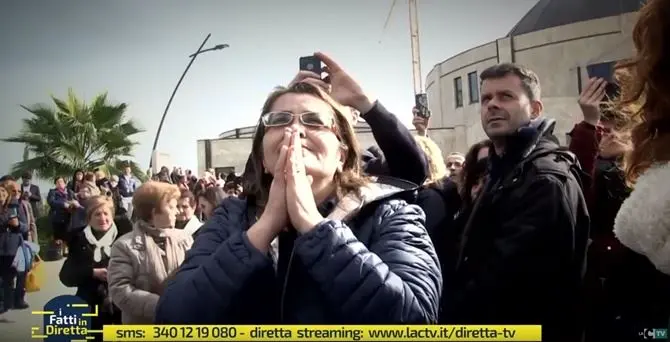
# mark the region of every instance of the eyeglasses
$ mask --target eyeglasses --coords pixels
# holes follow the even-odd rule
[[[301,123],[306,126],[318,128],[327,128],[332,126],[334,120],[332,116],[313,112],[307,112],[299,114],[296,114],[288,112],[269,112],[260,117],[265,127],[278,127],[290,125],[293,121],[294,116],[298,116]]]

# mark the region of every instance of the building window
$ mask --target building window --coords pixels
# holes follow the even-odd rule
[[[468,74],[469,92],[469,96],[470,104],[476,103],[479,102],[479,84],[477,76],[477,72],[476,71]]]
[[[454,90],[455,104],[456,108],[463,107],[463,95],[462,78],[457,76],[454,80]]]

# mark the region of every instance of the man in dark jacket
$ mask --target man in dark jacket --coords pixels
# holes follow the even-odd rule
[[[40,212],[42,199],[40,190],[39,186],[32,184],[32,174],[29,172],[25,172],[22,177],[22,188],[25,200],[28,200],[32,208],[33,214],[36,218],[40,216]]]
[[[582,307],[582,286],[589,226],[589,219],[579,177],[579,167],[574,156],[560,148],[557,139],[552,135],[554,121],[540,118],[542,111],[539,80],[533,71],[514,64],[500,64],[485,70],[481,75],[481,119],[484,130],[495,146],[491,153],[489,178],[463,228],[456,260],[452,290],[442,294],[447,297],[442,319],[446,323],[489,324],[541,324],[543,328],[543,341],[576,341],[581,339],[583,326],[579,318]]]

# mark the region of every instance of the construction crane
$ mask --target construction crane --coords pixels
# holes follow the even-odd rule
[[[408,0],[409,8],[409,23],[412,54],[412,67],[414,91],[415,95],[424,92],[422,79],[420,59],[419,28],[417,4],[417,0]],[[389,23],[392,13],[398,0],[394,0],[389,11],[383,30],[382,35]],[[381,43],[381,38],[379,42]]]

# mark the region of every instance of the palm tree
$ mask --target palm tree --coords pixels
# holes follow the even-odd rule
[[[118,173],[131,155],[136,143],[129,138],[142,131],[133,120],[126,120],[124,116],[127,107],[126,103],[116,104],[108,103],[106,93],[98,94],[89,105],[79,100],[70,88],[66,101],[51,96],[55,108],[39,104],[21,107],[33,115],[24,120],[24,127],[17,135],[1,140],[6,142],[21,143],[25,145],[24,160],[14,164],[11,171],[12,175],[20,175],[28,170],[41,178],[52,179],[58,176],[70,177],[77,169],[90,170],[98,168],[111,174]],[[146,178],[137,163],[129,162],[136,176],[142,179]]]

